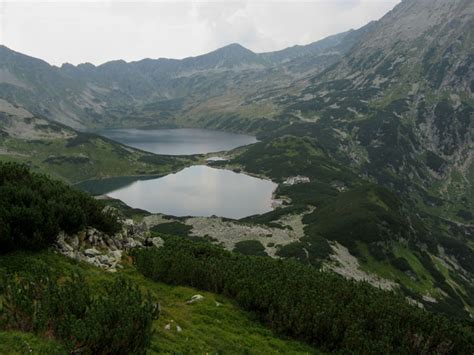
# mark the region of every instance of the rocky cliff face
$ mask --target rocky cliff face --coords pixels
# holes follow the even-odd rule
[[[372,26],[337,64],[322,73],[294,84],[291,95],[286,94],[275,100],[285,107],[285,113],[297,121],[311,122],[316,126],[333,131],[340,146],[340,155],[350,156],[353,163],[382,183],[398,190],[405,188],[403,180],[425,188],[439,197],[451,200],[460,209],[472,209],[474,167],[473,163],[474,149],[474,53],[474,2],[464,0],[447,1],[405,0]],[[466,200],[462,201],[459,193],[463,189],[466,193]],[[436,185],[437,189],[431,190],[431,185]]]
[[[372,30],[365,35],[335,69],[330,72],[328,78],[351,78],[358,87],[366,87],[374,85],[382,80],[385,85],[400,83],[405,80],[412,81],[424,81],[429,87],[437,90],[447,88],[453,91],[462,92],[470,91],[472,76],[465,74],[472,74],[472,53],[474,18],[474,6],[471,1],[461,0],[448,1],[444,0],[405,0],[374,25]]]

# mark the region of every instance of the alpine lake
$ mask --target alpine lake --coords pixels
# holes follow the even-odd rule
[[[151,212],[175,216],[216,216],[237,219],[252,215],[265,213],[272,210],[272,195],[278,185],[271,181],[228,170],[213,168],[206,165],[195,165],[183,169],[175,173],[160,177],[122,177],[99,180],[91,180],[79,185],[83,189],[118,199],[130,206]],[[203,129],[157,129],[151,130],[129,129],[107,129],[96,132],[101,135],[125,145],[162,155],[180,155],[203,154],[225,151],[257,142],[256,138],[251,136]],[[208,160],[219,160],[218,155]]]

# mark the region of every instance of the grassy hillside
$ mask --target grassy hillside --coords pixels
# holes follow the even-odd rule
[[[26,273],[35,273],[39,270],[46,268],[51,272],[60,274],[62,279],[74,274],[82,275],[95,296],[102,295],[104,284],[123,278],[139,286],[143,293],[149,292],[152,298],[160,302],[161,312],[159,319],[153,321],[151,341],[147,353],[250,353],[260,354],[279,353],[309,354],[318,353],[315,349],[302,343],[279,336],[262,325],[255,315],[241,310],[236,301],[224,296],[192,288],[167,284],[146,278],[130,264],[126,264],[124,269],[115,274],[103,271],[95,267],[74,261],[48,251],[33,253],[18,252],[0,256],[0,273],[15,273],[19,275]],[[51,340],[45,337],[11,330],[1,330],[0,335],[0,352],[23,354],[32,349],[33,353],[67,354],[61,342]],[[205,298],[192,304],[185,303],[198,293]],[[327,290],[335,296],[342,295],[342,288]],[[412,317],[404,311],[400,313],[405,317]],[[302,301],[294,298],[295,305]],[[440,337],[447,335],[441,330]],[[187,263],[187,259],[182,259],[183,264]],[[455,350],[448,346],[450,353]],[[362,317],[362,309],[358,313]],[[177,332],[177,326],[182,330]]]
[[[14,349],[53,353],[81,352],[88,354],[163,352],[204,353],[208,352],[315,353],[314,347],[322,351],[391,352],[408,352],[461,353],[471,351],[473,346],[472,321],[454,320],[422,310],[408,303],[402,294],[382,291],[367,284],[349,281],[338,275],[314,268],[322,255],[330,252],[326,238],[340,238],[340,233],[331,234],[335,224],[307,223],[318,231],[300,240],[310,257],[309,265],[254,255],[265,255],[263,245],[248,241],[235,244],[235,254],[208,243],[186,240],[190,230],[180,224],[169,222],[161,227],[162,231],[181,233],[182,237],[163,236],[165,245],[160,248],[133,249],[128,254],[122,245],[121,264],[112,273],[53,253],[51,249],[59,230],[75,233],[90,225],[116,236],[96,244],[80,244],[93,237],[79,233],[68,249],[89,255],[82,261],[97,262],[89,256],[101,252],[85,249],[93,245],[101,250],[119,241],[124,235],[115,234],[118,224],[115,213],[102,211],[101,202],[62,183],[31,172],[24,166],[0,164],[0,318],[0,336]],[[376,237],[391,241],[404,216],[395,213],[400,207],[395,197],[386,191],[359,187],[337,196],[332,209],[311,210],[305,217],[316,221],[320,212],[330,223],[333,209],[342,215],[346,204],[361,199],[358,209],[363,217],[372,212],[373,228],[379,228],[384,222],[393,220],[394,226],[385,226],[391,233],[379,236],[367,223],[367,245]],[[399,243],[390,264],[401,271],[416,270],[425,277],[423,287],[436,285],[451,296],[457,292],[473,292],[468,288],[452,288],[430,269],[430,264]],[[370,266],[380,261],[364,254],[364,245],[348,243],[351,249],[356,248]],[[445,278],[463,284],[445,269]],[[459,262],[467,262],[469,255],[460,254]],[[283,256],[300,255],[291,248]],[[203,299],[188,303],[198,292]],[[458,247],[451,243],[446,249]],[[129,210],[132,215],[141,211]],[[339,223],[343,230],[347,225]]]
[[[251,350],[257,353],[282,352],[310,353],[313,349],[297,342],[280,339],[244,312],[238,310],[230,299],[203,292],[204,300],[191,305],[186,303],[198,291],[183,287],[173,287],[148,280],[139,274],[126,258],[120,272],[115,274],[69,259],[47,250],[52,247],[60,230],[70,233],[81,231],[88,225],[113,235],[120,227],[115,213],[103,211],[103,203],[59,181],[54,181],[46,176],[30,172],[26,166],[0,163],[0,341],[0,351],[24,353],[67,353],[79,351],[89,354],[124,353],[140,353],[145,349],[155,352],[245,352]]]
[[[38,354],[45,354],[58,355],[67,353],[60,343],[28,333],[15,331],[0,331],[0,354],[20,355],[29,353]]]
[[[350,282],[335,274],[318,271],[298,263],[271,259],[266,257],[251,257],[228,252],[207,243],[167,237],[164,246],[158,249],[137,250],[134,254],[138,270],[152,280],[161,281],[177,285],[188,285],[225,295],[235,300],[239,306],[252,312],[271,328],[329,352],[384,353],[416,353],[425,351],[429,353],[460,353],[473,351],[474,337],[469,322],[457,322],[422,310],[412,305],[399,295],[379,290],[364,283]]]
[[[159,156],[132,148],[91,133],[79,132],[62,125],[34,115],[9,103],[4,100],[0,100],[0,161],[11,161],[25,163],[35,170],[40,171],[69,182],[74,183],[90,179],[97,179],[114,176],[165,174],[181,168],[198,159],[197,157],[185,157]]]
[[[84,276],[87,284],[91,286],[94,293],[98,295],[102,292],[104,283],[122,277],[139,286],[143,292],[151,292],[152,297],[160,302],[162,310],[159,320],[153,321],[153,332],[148,353],[242,353],[249,352],[257,354],[280,353],[315,353],[314,349],[298,342],[280,338],[263,326],[249,314],[238,309],[234,302],[225,297],[206,292],[202,292],[188,287],[175,287],[146,279],[131,266],[126,266],[124,270],[114,274],[103,271],[95,267],[73,261],[48,251],[33,254],[21,252],[0,256],[0,271],[17,272],[33,272],[45,267],[64,276],[78,273]],[[0,336],[0,353],[14,351],[25,353],[28,345],[34,353],[61,354],[66,353],[59,343],[27,333],[20,333],[16,331],[1,331]],[[190,305],[185,303],[196,293],[204,296],[203,300]],[[167,324],[172,325],[170,330],[164,329]],[[183,329],[177,333],[176,324]]]

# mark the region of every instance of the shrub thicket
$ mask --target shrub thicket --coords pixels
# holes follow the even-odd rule
[[[89,225],[108,233],[115,233],[120,227],[116,220],[116,215],[102,213],[103,205],[85,193],[72,188],[61,182],[52,180],[45,176],[30,172],[27,166],[11,163],[0,163],[0,251],[4,252],[19,249],[37,250],[52,244],[60,230],[70,233],[76,232]]]
[[[300,263],[259,257],[251,257],[225,251],[213,245],[169,237],[162,248],[136,251],[134,255],[137,269],[151,279],[173,284],[186,285],[225,295],[234,299],[242,308],[252,311],[276,331],[305,341],[325,351],[351,353],[473,353],[474,344],[472,328],[429,313],[408,304],[401,296],[376,289],[367,284],[348,281],[334,274],[317,271]]]
[[[413,232],[407,222],[407,218],[403,212],[401,203],[394,194],[384,188],[373,185],[364,185],[342,193],[322,207],[315,210],[310,214],[304,216],[303,222],[308,225],[305,229],[306,236],[321,236],[326,239],[338,241],[349,249],[353,254],[357,254],[357,242],[373,243],[403,237],[409,240]]]
[[[246,241],[241,241],[236,243],[234,249],[234,251],[245,255],[262,256],[268,256],[268,255],[265,250],[265,248],[260,241],[256,240],[244,240]]]
[[[151,230],[158,233],[178,236],[189,237],[192,229],[192,227],[181,222],[175,221],[171,222],[163,223],[152,227]]]
[[[0,328],[4,330],[18,330],[51,337],[62,342],[71,353],[96,354],[131,354],[144,353],[150,342],[152,320],[158,316],[158,308],[150,297],[144,298],[139,289],[124,279],[118,279],[114,282],[104,285],[104,295],[94,297],[94,293],[80,276],[76,275],[60,282],[45,269],[33,274],[29,273],[4,275],[2,284],[3,294],[0,310]]]

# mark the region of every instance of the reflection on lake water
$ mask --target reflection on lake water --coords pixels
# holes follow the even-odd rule
[[[211,130],[199,129],[158,129],[154,130],[132,129],[104,129],[97,131],[97,133],[120,143],[157,154],[170,155],[180,155],[203,154],[212,152],[225,151],[257,142],[256,138],[252,136]]]
[[[208,216],[215,215],[230,218],[239,218],[271,211],[272,194],[278,185],[270,181],[257,178],[227,170],[217,169],[206,166],[192,166],[170,175],[149,180],[137,180],[125,186],[105,193],[109,196],[121,200],[131,207],[143,209],[153,213],[162,213],[177,216]]]

